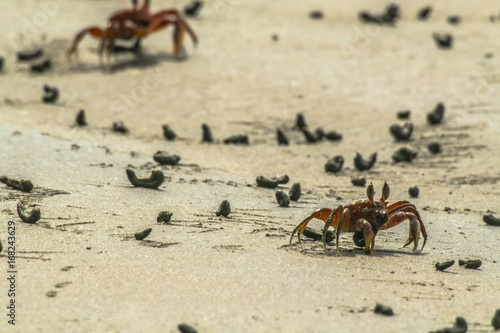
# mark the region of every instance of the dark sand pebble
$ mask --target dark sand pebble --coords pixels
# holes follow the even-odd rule
[[[500,329],[500,308],[496,310],[492,318],[491,323],[491,324],[494,328],[496,330]]]
[[[202,124],[202,142],[207,142],[211,143],[215,141],[214,140],[211,129],[208,124]]]
[[[113,122],[112,126],[112,130],[119,133],[126,134],[129,132],[129,129],[125,126],[123,121],[115,121],[117,122]]]
[[[482,265],[482,261],[479,259],[467,259],[469,260],[465,260],[463,266],[467,269],[477,269]]]
[[[61,267],[61,271],[68,271],[74,268],[74,266],[68,265],[70,266],[66,266],[62,268]]]
[[[248,135],[233,135],[223,140],[224,144],[236,144],[249,145],[249,139]]]
[[[272,40],[276,42],[279,40],[279,36],[277,34],[273,34],[271,37]]]
[[[44,95],[42,98],[43,102],[48,103],[56,103],[59,97],[59,91],[57,87],[52,87],[48,85],[44,85],[43,90],[44,88]]]
[[[411,112],[412,111],[407,110],[397,111],[396,117],[401,120],[405,120],[410,118]]]
[[[433,111],[429,112],[427,115],[427,119],[428,123],[432,125],[436,125],[442,122],[444,115],[445,111],[445,107],[443,103],[438,103],[435,107]]]
[[[54,287],[57,288],[63,288],[73,283],[70,281],[64,281],[66,282],[61,282],[56,284]]]
[[[489,59],[493,57],[493,53],[487,52],[489,53],[487,53],[483,56],[487,59]]]
[[[450,261],[440,262],[436,262],[435,266],[436,270],[443,271],[448,268],[452,266],[455,262],[454,260],[448,260]]]
[[[47,70],[51,68],[52,66],[51,60],[46,60],[40,63],[31,65],[30,70],[35,73],[43,73]]]
[[[268,188],[272,189],[276,188],[279,184],[279,183],[277,179],[269,179],[263,176],[258,176],[256,179],[257,186],[260,187]]]
[[[427,6],[420,9],[417,14],[417,18],[422,21],[429,19],[432,12],[432,8],[431,6]]]
[[[140,232],[138,232],[134,234],[136,240],[143,240],[147,237],[148,237],[152,230],[152,228],[148,228]]]
[[[431,331],[430,333],[466,333],[468,328],[467,322],[466,321],[464,317],[459,316],[458,318],[457,316],[453,327],[448,327],[440,329],[435,331]]]
[[[289,191],[289,194],[290,200],[294,201],[298,201],[301,195],[301,187],[300,183],[294,183]]]
[[[178,330],[182,333],[197,333],[197,330],[193,327],[188,324],[184,323],[182,323],[178,325]]]
[[[324,136],[325,138],[325,133],[323,129],[323,128],[318,127],[315,131],[316,140],[319,141],[323,140]]]
[[[392,158],[395,163],[403,162],[407,162],[411,163],[413,159],[417,156],[417,152],[411,150],[405,147],[403,147],[399,149],[394,153],[393,152]]]
[[[177,135],[176,134],[170,127],[168,124],[166,124],[162,125],[162,127],[164,136],[168,141],[172,141],[176,139]]]
[[[164,151],[158,151],[153,155],[153,159],[157,162],[162,165],[171,165],[173,166],[178,164],[181,159],[181,157],[175,154],[171,154]]]
[[[280,184],[287,184],[289,181],[289,176],[285,174],[285,175],[280,176],[278,175],[271,178],[272,181],[276,181]]]
[[[298,113],[296,116],[295,124],[294,129],[302,130],[306,128],[307,128],[307,123],[306,123],[304,115],[302,113]]]
[[[308,238],[318,241],[322,241],[322,233],[312,228],[308,227],[307,226],[304,230],[302,235]],[[335,235],[334,231],[328,230],[326,236],[326,242],[331,242],[335,239]]]
[[[230,204],[228,200],[223,200],[220,205],[218,209],[215,214],[217,215],[215,216],[221,216],[228,217],[231,212],[231,208]]]
[[[3,246],[0,240],[0,254],[3,250]]]
[[[87,120],[86,119],[86,115],[85,110],[81,109],[78,113],[76,117],[76,122],[78,126],[87,126],[88,124]]]
[[[147,188],[156,189],[165,181],[165,177],[162,171],[158,170],[153,170],[149,178],[145,178],[141,179],[137,178],[135,172],[131,169],[126,169],[126,173],[129,180],[133,186]]]
[[[17,210],[18,214],[22,221],[26,222],[27,223],[33,224],[39,221],[41,217],[41,213],[39,208],[37,207],[34,208],[29,212],[26,211],[26,207],[22,202],[18,202],[17,206]]]
[[[381,314],[387,316],[393,316],[394,314],[393,310],[391,307],[384,305],[380,303],[376,303],[376,305],[374,309],[374,313]]]
[[[160,223],[168,224],[171,220],[173,213],[172,213],[168,211],[161,211],[157,216],[157,222]]]
[[[280,145],[284,145],[288,146],[289,144],[289,140],[285,134],[284,134],[282,130],[278,128],[276,133],[277,137],[278,144]]]
[[[5,176],[1,176],[0,178],[0,182],[14,189],[19,190],[25,192],[30,192],[32,191],[34,187],[31,181],[23,179],[19,180],[9,178]]]
[[[280,207],[288,207],[290,203],[290,199],[288,194],[285,192],[281,190],[279,190],[275,192],[276,199]]]
[[[408,188],[408,192],[410,196],[410,197],[415,198],[417,198],[419,195],[419,190],[418,186],[412,186]]]
[[[355,166],[357,170],[362,171],[371,169],[376,162],[377,158],[377,152],[376,152],[372,154],[371,154],[368,161],[365,160],[361,154],[357,153],[354,159],[354,166]]]
[[[488,215],[483,215],[483,221],[487,224],[493,226],[500,226],[500,218],[498,218],[491,214],[486,214]]]
[[[333,130],[326,132],[324,135],[325,139],[332,141],[338,141],[342,140],[342,134],[341,134],[334,130]]]
[[[2,71],[4,67],[5,61],[4,57],[0,57],[0,72]]]
[[[302,133],[303,133],[305,138],[308,143],[316,143],[318,141],[316,136],[313,134],[307,129],[302,129]]]
[[[465,318],[461,316],[457,316],[455,320],[455,327],[457,327],[461,328],[466,332],[468,328],[467,322]]]
[[[432,36],[436,44],[439,49],[445,49],[443,50],[451,49],[453,45],[453,36],[450,34],[444,34],[434,33]]]
[[[364,187],[366,184],[366,178],[362,176],[360,176],[351,179],[351,183],[356,186]]]
[[[372,23],[379,24],[394,25],[397,21],[400,15],[400,7],[396,4],[389,4],[386,8],[384,12],[378,15],[369,13],[370,12],[364,11],[360,12],[358,15],[359,20],[364,23]]]
[[[324,167],[326,172],[331,172],[335,174],[339,172],[342,168],[344,163],[344,157],[339,155],[332,158],[328,159]]]
[[[311,11],[309,14],[309,18],[313,19],[320,20],[324,18],[324,13],[320,10],[314,10],[316,11]]]
[[[42,56],[43,55],[43,51],[41,48],[37,48],[33,50],[20,51],[17,53],[17,57],[18,61],[28,61],[33,60]]]
[[[437,154],[441,152],[442,151],[441,144],[438,142],[433,142],[429,144],[428,147],[429,152],[433,154]]]
[[[56,297],[58,292],[54,290],[52,291],[50,291],[46,293],[46,296],[52,298]]]
[[[457,25],[461,23],[461,17],[457,15],[451,15],[447,17],[447,21],[448,23],[453,25]]]
[[[190,17],[198,17],[201,10],[204,4],[204,2],[202,1],[193,1],[185,6],[184,7],[184,12],[185,16]]]
[[[413,131],[413,123],[409,122],[407,122],[402,126],[398,124],[394,124],[390,126],[390,133],[392,134],[396,141],[409,141],[412,133]]]

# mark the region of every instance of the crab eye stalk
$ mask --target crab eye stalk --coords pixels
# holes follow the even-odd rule
[[[374,192],[375,194],[374,187],[371,182],[370,184],[367,188],[367,196],[370,201],[373,201],[374,197]]]
[[[384,184],[382,191],[382,196],[384,199],[388,199],[390,194],[390,190],[389,186],[385,181]]]

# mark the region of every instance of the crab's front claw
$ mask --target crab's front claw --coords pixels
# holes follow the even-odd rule
[[[403,213],[407,219],[408,218],[410,220],[409,237],[406,242],[403,246],[403,248],[414,242],[413,251],[417,250],[421,229],[420,224],[415,215],[411,213]],[[425,247],[425,243],[424,241],[424,245]]]
[[[364,230],[365,247],[364,250],[365,254],[371,254],[372,250],[373,251],[375,240],[375,235],[372,230],[370,226],[370,229],[367,231]]]
[[[370,254],[373,250],[375,241],[374,242],[375,236],[371,225],[367,220],[363,219],[358,219],[360,220],[356,221],[355,226],[356,231],[363,231],[364,241],[364,251],[366,254]]]

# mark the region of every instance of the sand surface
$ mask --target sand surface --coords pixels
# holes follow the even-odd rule
[[[185,322],[204,332],[425,332],[452,325],[457,315],[466,317],[470,331],[492,331],[489,320],[500,305],[500,228],[486,225],[481,217],[488,212],[500,215],[500,53],[500,22],[490,22],[489,15],[499,15],[499,2],[435,1],[432,16],[426,23],[416,20],[416,12],[428,2],[401,2],[402,18],[394,28],[361,24],[357,18],[359,10],[382,11],[386,1],[333,2],[329,1],[208,1],[199,18],[188,20],[201,41],[196,49],[186,38],[187,59],[179,62],[172,57],[171,29],[145,39],[142,55],[122,54],[112,58],[111,72],[99,68],[96,39],[87,38],[80,44],[80,62],[68,62],[64,56],[74,35],[86,25],[103,25],[109,13],[129,5],[128,1],[64,0],[2,0],[0,49],[6,63],[0,77],[0,175],[31,180],[36,187],[32,193],[19,192],[0,184],[0,239],[7,247],[8,221],[16,222],[16,326],[7,324],[7,256],[2,257],[0,332],[177,332],[177,324]],[[320,241],[287,242],[295,226],[317,208],[347,204],[366,197],[366,188],[353,186],[350,179],[359,175],[374,183],[377,199],[385,180],[391,187],[390,201],[409,200],[417,206],[427,229],[428,240],[423,252],[401,247],[408,237],[408,222],[378,233],[373,254],[367,255],[353,244],[351,234],[341,234],[339,255],[331,242],[326,254]],[[287,208],[278,207],[273,189],[256,188],[256,176],[288,175],[291,181],[278,187],[286,191],[297,181],[302,185],[302,197]],[[30,74],[29,64],[16,62],[16,52],[32,45],[42,45],[54,68],[43,74]],[[310,129],[336,130],[343,135],[342,141],[307,144],[302,133],[293,130],[296,114],[303,113]],[[396,143],[388,131],[399,110],[410,110],[414,131],[409,143]],[[159,190],[133,188],[124,171],[131,166],[141,178],[161,169],[167,178]],[[15,210],[19,199],[40,208],[43,217],[35,226],[21,222]],[[437,260],[482,259],[482,267],[471,271],[455,264],[444,272],[435,271]],[[378,161],[370,171],[358,172],[352,162],[357,151],[366,157],[377,151]],[[175,167],[158,165],[151,157],[160,149],[179,155],[182,161]],[[456,39],[452,50],[439,50],[430,36],[435,32],[450,32]],[[404,145],[418,152],[417,158],[411,163],[393,163],[391,155]],[[426,123],[426,116],[440,101],[446,105],[444,122],[434,127]],[[345,157],[344,169],[336,175],[323,171],[326,160],[337,154]],[[54,104],[41,103],[43,84],[58,86],[61,98]],[[224,145],[221,140],[234,134],[248,134],[251,145]],[[209,124],[217,141],[213,144],[201,143],[201,123]],[[377,302],[393,307],[395,315],[387,318],[371,311]],[[181,8],[186,2],[153,0],[153,11],[170,7]],[[223,199],[229,200],[233,211],[228,218],[214,216]],[[287,148],[276,144],[276,128],[281,128],[292,142]],[[156,215],[165,209],[173,213],[171,225],[157,224]],[[111,132],[112,123],[121,119],[130,130],[128,135]],[[163,139],[162,126],[167,123],[179,136],[174,142]],[[75,115],[84,108],[90,126],[75,127]],[[426,146],[436,141],[442,144],[442,154],[431,155]],[[152,233],[143,241],[134,240],[134,233],[152,227]],[[447,15],[461,15],[462,21],[457,27],[446,22]],[[409,198],[408,188],[415,184],[421,189],[419,198]],[[324,20],[310,20],[309,11],[322,9]],[[309,225],[319,229],[324,224],[317,219]]]

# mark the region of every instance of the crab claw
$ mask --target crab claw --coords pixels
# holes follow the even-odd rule
[[[365,245],[364,252],[367,254],[371,254],[372,250],[373,251],[375,240],[375,236],[373,232],[370,227],[370,230],[366,231],[364,230]]]
[[[375,236],[371,225],[367,220],[361,219],[359,219],[355,224],[356,231],[363,231],[364,240],[365,244],[364,247],[364,251],[366,254],[370,254],[373,250],[375,241],[374,242]]]

